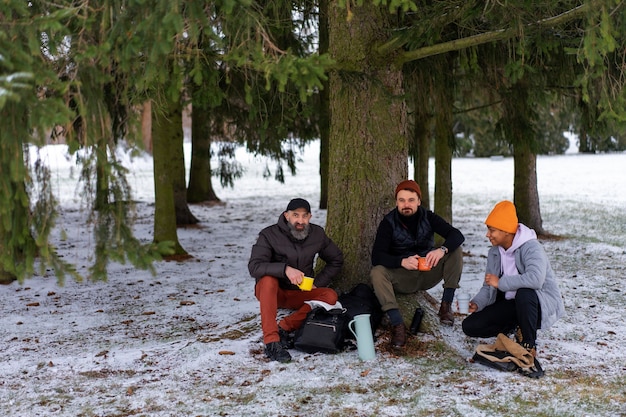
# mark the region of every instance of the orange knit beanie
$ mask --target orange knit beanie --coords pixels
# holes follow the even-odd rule
[[[518,218],[516,213],[516,209],[513,203],[505,200],[497,203],[484,222],[488,226],[493,227],[506,232],[516,234],[518,227]]]

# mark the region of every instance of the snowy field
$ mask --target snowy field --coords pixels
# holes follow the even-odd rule
[[[258,230],[275,222],[290,198],[298,196],[311,200],[314,222],[324,226],[326,213],[319,209],[318,144],[314,142],[303,151],[297,177],[287,176],[285,184],[261,178],[265,162],[240,152],[239,157],[247,172],[231,189],[222,189],[215,180],[216,192],[225,204],[211,207],[195,204],[191,210],[202,222],[199,227],[179,229],[180,243],[194,258],[185,262],[158,262],[156,277],[127,265],[110,265],[108,282],[67,282],[61,287],[51,273],[0,287],[0,349],[0,408],[5,416],[523,416],[626,416],[626,325],[623,314],[626,303],[626,154],[549,156],[538,158],[538,186],[545,230],[563,238],[544,242],[564,295],[567,316],[549,330],[538,332],[539,357],[547,375],[539,381],[496,371],[466,361],[477,344],[492,341],[466,338],[460,330],[461,314],[452,328],[443,329],[443,336],[451,351],[422,334],[417,338],[431,348],[425,357],[393,356],[378,346],[375,361],[361,362],[355,350],[335,355],[311,355],[292,350],[293,363],[268,362],[263,356],[258,306],[246,265]],[[453,160],[454,223],[466,236],[462,290],[474,294],[482,283],[488,246],[483,220],[497,201],[513,198],[513,160],[484,158]],[[44,149],[62,207],[54,240],[62,255],[86,273],[95,243],[79,198],[75,196],[77,170],[59,145]],[[135,234],[148,243],[152,237],[153,193],[151,158],[143,157],[128,162],[137,205]],[[438,300],[442,289],[438,287],[431,292]]]

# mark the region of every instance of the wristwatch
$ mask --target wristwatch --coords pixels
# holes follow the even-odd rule
[[[441,246],[440,249],[445,253],[443,254],[447,254],[448,252],[448,248],[444,246]]]

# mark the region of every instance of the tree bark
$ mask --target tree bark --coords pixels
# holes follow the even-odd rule
[[[528,142],[517,143],[514,147],[514,201],[517,211],[519,221],[534,230],[537,234],[541,235],[546,233],[542,226],[542,222],[537,184],[536,155],[530,148]]]
[[[452,132],[452,120],[442,115],[443,120],[436,123],[435,154],[435,202],[433,211],[450,223],[452,223],[452,178],[451,165],[453,152],[450,143]],[[440,109],[442,114],[447,111],[443,109]]]
[[[328,209],[329,168],[329,147],[330,119],[329,86],[328,79],[322,82],[323,87],[319,93],[319,122],[320,144],[320,198],[319,209]],[[320,0],[319,5],[319,55],[329,52],[329,44],[328,21],[329,4],[328,0]]]
[[[432,122],[432,117],[416,106],[413,112],[414,119],[413,134],[413,146],[415,150],[414,154],[412,155],[414,163],[414,179],[420,186],[422,193],[421,205],[429,210],[432,207],[430,193],[429,167],[431,136],[431,131],[430,126]]]
[[[509,89],[503,96],[504,115],[503,124],[507,140],[513,145],[514,163],[514,202],[516,206],[519,221],[529,227],[535,230],[537,234],[544,234],[542,223],[537,185],[536,156],[533,147],[536,133],[533,127],[532,119],[534,112],[529,99],[528,86],[524,80],[520,80]]]
[[[94,210],[102,210],[109,204],[109,180],[108,165],[107,146],[102,137],[95,146],[96,154],[96,176],[95,205]]]
[[[403,99],[402,76],[401,70],[392,66],[390,57],[381,58],[370,49],[389,35],[391,16],[386,9],[374,6],[369,2],[352,8],[352,18],[346,21],[346,11],[332,1],[329,7],[329,52],[341,68],[330,73],[330,109],[331,113],[329,171],[330,176],[327,221],[327,232],[344,252],[344,266],[341,277],[333,284],[340,289],[349,289],[359,282],[369,282],[369,272],[371,268],[371,250],[377,227],[384,214],[394,207],[394,191],[396,184],[408,177],[408,162],[406,106]]]
[[[30,207],[30,199],[25,182],[28,175],[27,165],[24,161],[24,145],[19,131],[20,125],[26,121],[6,116],[4,126],[0,127],[0,165],[3,177],[0,197],[0,284],[6,284],[18,279],[22,281],[26,274],[32,271],[32,260],[37,254],[36,242],[31,234]],[[0,111],[0,115],[5,116],[13,114],[25,114],[25,108],[10,102]]]
[[[173,248],[176,255],[187,254],[178,241],[176,225],[175,191],[172,173],[177,164],[175,157],[182,152],[182,128],[180,122],[177,126],[170,121],[175,118],[182,119],[182,106],[178,103],[168,102],[167,107],[159,112],[153,104],[152,130],[153,148],[155,196],[154,243],[168,242],[175,244]]]
[[[440,305],[440,303],[426,291],[419,291],[414,294],[396,294],[398,304],[406,325],[409,326],[413,316],[417,307],[421,307],[424,313],[420,327],[420,332],[427,333],[439,338],[441,336],[440,323],[437,313]]]
[[[431,72],[426,70],[426,66],[420,62],[405,65],[403,69],[405,75],[404,80],[408,101],[410,119],[409,120],[411,139],[409,146],[409,152],[414,164],[414,180],[420,184],[422,194],[421,205],[426,208],[431,209],[431,203],[429,173],[429,164],[431,140],[434,120],[432,109],[432,103],[427,85],[432,81]]]
[[[434,211],[440,216],[452,224],[452,167],[451,167],[453,151],[452,149],[454,140],[452,128],[453,126],[453,117],[452,113],[453,103],[450,86],[445,81],[439,84],[438,93],[440,98],[437,102],[435,124],[435,198]]]
[[[209,134],[208,121],[206,115],[206,109],[202,109],[198,106],[194,106],[192,110],[191,119],[191,143],[192,141],[189,185],[187,191],[187,203],[212,202],[220,202],[212,186],[211,155],[211,139]]]
[[[144,148],[148,153],[152,154],[152,103],[148,100],[143,103],[141,111],[141,124],[142,140]]]
[[[435,118],[435,193],[434,212],[452,224],[452,160],[454,144],[454,135],[453,131],[454,117],[452,112],[454,107],[454,69],[456,57],[453,53],[429,59],[435,72],[433,79],[433,98]]]
[[[177,103],[171,103],[170,108],[171,111],[168,117],[160,121],[161,126],[165,127],[165,131],[169,132],[170,152],[168,156],[170,172],[169,173],[173,186],[176,220],[176,225],[188,225],[200,222],[190,211],[187,201],[187,188],[185,176],[185,166],[183,146],[184,142],[183,121],[183,106],[178,100]]]

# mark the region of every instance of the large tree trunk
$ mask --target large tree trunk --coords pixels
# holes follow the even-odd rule
[[[154,166],[155,198],[154,243],[168,242],[174,243],[174,251],[176,255],[187,254],[178,241],[176,226],[175,191],[172,173],[179,162],[175,161],[177,155],[182,152],[182,131],[181,124],[175,125],[170,121],[175,118],[181,119],[182,109],[181,104],[177,103],[169,103],[166,109],[159,111],[153,106],[152,140],[153,144]]]
[[[346,11],[332,1],[329,6],[329,32],[331,56],[337,61],[340,68],[330,73],[330,111],[331,115],[329,172],[330,176],[327,223],[327,232],[344,252],[344,267],[340,278],[333,284],[340,289],[348,289],[359,282],[369,282],[369,272],[371,268],[371,250],[377,227],[384,214],[394,207],[394,192],[396,184],[407,178],[408,170],[407,128],[406,111],[403,95],[401,70],[392,66],[393,57],[378,58],[371,48],[389,36],[391,16],[385,7],[379,8],[366,1],[362,7],[352,6],[352,19],[346,20]]]
[[[206,109],[202,109],[198,105],[194,105],[191,116],[191,143],[192,141],[189,185],[187,191],[187,203],[212,202],[220,202],[212,186],[211,157],[210,147],[211,143],[208,126],[208,121],[206,115]]]

